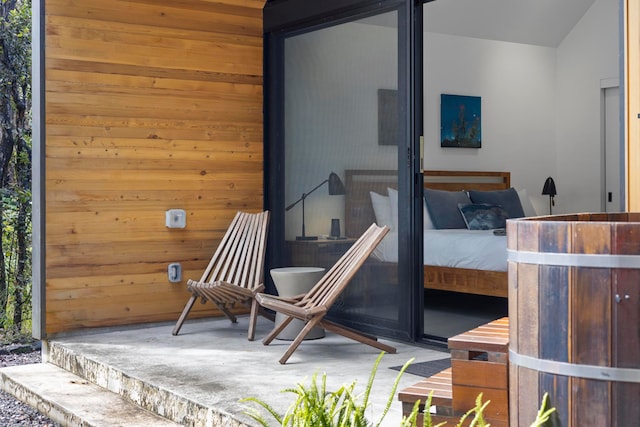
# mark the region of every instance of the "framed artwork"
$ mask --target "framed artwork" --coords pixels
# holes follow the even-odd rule
[[[481,148],[481,97],[441,94],[441,147]]]
[[[398,111],[397,90],[391,89],[378,89],[378,145],[397,145],[398,131]]]

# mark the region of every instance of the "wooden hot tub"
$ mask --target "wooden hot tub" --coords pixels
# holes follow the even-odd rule
[[[509,354],[510,426],[528,425],[534,418],[544,392],[550,393],[550,405],[557,409],[554,426],[621,426],[638,425],[640,416],[640,213],[586,213],[571,215],[560,215],[508,221],[507,228],[509,259],[509,319],[510,323]]]

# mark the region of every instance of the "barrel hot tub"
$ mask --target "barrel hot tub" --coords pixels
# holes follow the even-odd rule
[[[551,405],[557,409],[553,425],[577,427],[588,426],[623,426],[640,425],[640,213],[587,213],[509,220],[507,226],[509,277],[509,313],[510,335],[509,354],[510,370],[509,374],[510,426],[528,426],[535,417],[543,394],[548,391]]]

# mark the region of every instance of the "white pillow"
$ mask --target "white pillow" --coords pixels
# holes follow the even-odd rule
[[[370,191],[370,195],[373,208],[376,219],[376,223],[380,226],[386,225],[393,230],[393,224],[389,200],[389,197],[381,195],[375,192]]]
[[[376,219],[376,223],[379,225],[388,225],[391,230],[397,230],[397,226],[398,216],[397,212],[398,194],[397,190],[391,188],[387,189],[389,196],[383,196],[375,192],[370,191],[370,195]],[[424,199],[423,200],[423,230],[431,230],[435,228],[428,211]]]
[[[392,188],[387,188],[389,204],[390,207],[391,217],[393,225],[392,230],[398,230],[398,191]]]
[[[522,207],[525,215],[525,217],[529,217],[538,216],[528,195],[526,189],[521,189],[516,191],[517,193]]]

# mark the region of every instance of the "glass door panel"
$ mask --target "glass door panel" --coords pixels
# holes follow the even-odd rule
[[[400,260],[399,242],[407,241],[398,237],[410,230],[407,224],[398,224],[411,216],[398,215],[398,210],[409,210],[409,198],[398,198],[397,194],[407,191],[404,177],[399,178],[399,163],[406,166],[398,156],[409,144],[406,115],[407,93],[406,87],[405,40],[399,40],[401,16],[404,6],[394,10],[284,38],[284,126],[284,228],[287,263],[294,266],[310,266],[330,268],[336,261],[372,222],[389,225],[391,232],[375,253],[359,271],[330,312],[330,318],[361,330],[406,337],[411,336],[408,315],[411,302],[411,274],[398,274],[402,265],[409,266],[409,260]]]

